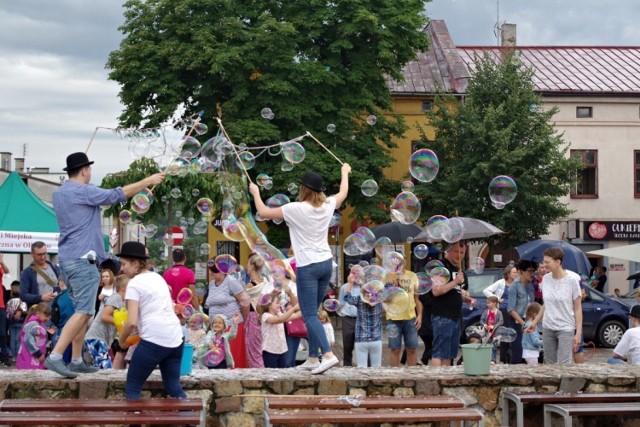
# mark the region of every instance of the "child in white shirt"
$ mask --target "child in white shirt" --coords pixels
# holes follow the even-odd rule
[[[279,294],[273,293],[261,296],[260,303],[261,322],[263,359],[265,368],[286,368],[286,355],[288,348],[285,334],[284,323],[288,321],[294,312],[298,309],[297,306],[290,305],[283,313],[281,310]]]
[[[332,347],[335,343],[335,339],[334,330],[328,314],[326,311],[322,309],[318,311],[318,316],[322,324],[330,346]]]

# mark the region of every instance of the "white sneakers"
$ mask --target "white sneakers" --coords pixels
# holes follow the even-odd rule
[[[326,371],[339,363],[338,357],[334,356],[333,358],[329,359],[323,359],[323,360],[319,365],[319,366],[312,370],[311,373],[315,375],[324,373]]]
[[[314,362],[310,362],[309,359],[302,364],[298,366],[297,367],[297,368],[311,371],[320,367],[320,365],[321,365],[319,361]]]

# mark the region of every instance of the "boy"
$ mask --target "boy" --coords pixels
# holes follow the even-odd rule
[[[630,311],[630,320],[631,326],[625,333],[613,351],[613,356],[608,359],[608,363],[615,364],[623,364],[627,363],[633,365],[640,365],[640,305],[634,305]]]

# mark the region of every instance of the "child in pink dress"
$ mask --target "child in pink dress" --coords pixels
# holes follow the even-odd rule
[[[48,338],[46,324],[50,318],[51,312],[49,304],[45,302],[40,303],[32,306],[29,310],[27,314],[25,323],[20,335],[20,349],[16,361],[16,369],[44,369],[44,363],[46,355],[46,350]]]

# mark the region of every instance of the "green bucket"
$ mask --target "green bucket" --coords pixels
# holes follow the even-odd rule
[[[462,353],[464,364],[464,373],[467,375],[488,375],[490,372],[492,345],[468,344],[462,344]]]

